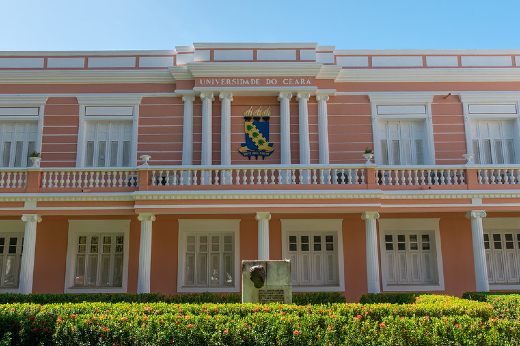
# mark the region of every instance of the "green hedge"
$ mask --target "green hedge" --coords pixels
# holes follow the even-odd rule
[[[0,305],[0,344],[25,345],[177,345],[336,345],[340,344],[359,345],[442,345],[450,344],[493,345],[516,344],[520,338],[520,322],[494,318],[491,304],[443,296],[420,296],[414,304],[375,304],[371,305],[349,304],[308,305],[304,306],[276,304],[263,305],[253,304],[209,304],[133,303],[120,303],[114,304],[105,302],[54,304],[41,305],[24,303]]]
[[[359,302],[362,304],[391,303],[392,304],[410,304],[414,303],[416,298],[422,295],[426,295],[428,293],[414,293],[411,292],[407,293],[376,293],[378,294],[370,293],[362,295]]]
[[[484,301],[488,303],[493,307],[494,311],[494,315],[499,318],[509,319],[516,320],[520,320],[520,296],[519,292],[468,292],[463,294],[467,299],[471,299],[477,301]]]
[[[17,294],[0,294],[0,304],[13,303],[30,303],[41,304],[64,303],[89,302],[101,302],[118,303],[123,302],[138,303],[166,302],[175,304],[196,303],[240,303],[241,299],[240,295],[235,293],[224,294],[204,292],[199,294],[192,293],[172,295],[154,294],[92,294],[88,293],[82,294],[33,294],[29,295]],[[345,303],[345,297],[337,292],[312,292],[310,293],[293,293],[293,304],[301,305],[316,304],[341,303]]]

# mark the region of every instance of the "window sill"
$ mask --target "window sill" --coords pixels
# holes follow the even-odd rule
[[[520,290],[520,283],[517,283],[513,284],[489,284],[489,289],[492,290]]]
[[[9,293],[18,293],[19,291],[19,287],[0,287],[0,294]]]
[[[334,286],[292,286],[292,292],[344,292],[345,288],[338,285]]]
[[[125,293],[127,292],[126,287],[114,287],[116,288],[108,287],[94,287],[90,288],[82,287],[69,287],[71,288],[66,288],[64,289],[64,293]]]
[[[205,292],[222,293],[236,293],[240,292],[240,291],[239,287],[230,287],[232,286],[226,287],[212,287],[208,286],[202,287],[195,287],[183,286],[177,288],[177,292],[180,293],[201,293]]]
[[[422,291],[426,292],[431,291],[444,291],[446,286],[442,285],[384,285],[383,287],[383,291],[386,292],[411,292]]]

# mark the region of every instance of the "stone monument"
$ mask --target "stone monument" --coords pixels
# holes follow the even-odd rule
[[[242,303],[256,303],[265,304],[277,302],[278,303],[292,304],[292,293],[291,270],[291,265],[290,260],[274,260],[262,261],[242,261]]]

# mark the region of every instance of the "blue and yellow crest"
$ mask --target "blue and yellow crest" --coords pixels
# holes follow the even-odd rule
[[[262,111],[260,107],[254,111],[252,106],[243,113],[245,121],[245,143],[242,143],[242,147],[238,151],[245,157],[251,158],[254,155],[257,160],[260,155],[263,159],[267,156],[270,156],[273,151],[273,144],[269,142],[269,131],[270,107],[263,111]]]

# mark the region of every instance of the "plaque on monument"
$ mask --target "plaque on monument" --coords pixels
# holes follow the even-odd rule
[[[262,304],[275,303],[279,303],[292,304],[292,298],[291,264],[290,260],[274,260],[270,261],[242,261],[242,303],[258,303]]]

